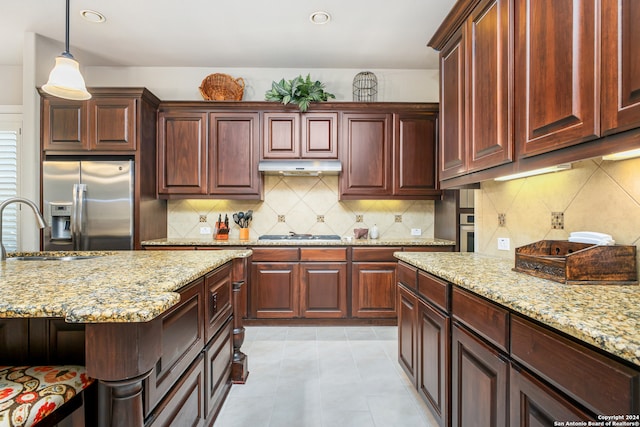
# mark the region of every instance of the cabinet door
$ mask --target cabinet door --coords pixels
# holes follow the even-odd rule
[[[72,101],[56,98],[42,97],[42,149],[46,151],[51,150],[89,150],[88,116],[88,102]]]
[[[398,314],[396,308],[396,289],[397,283],[396,278],[397,262],[354,262],[352,265],[352,317],[357,318],[395,318]]]
[[[93,98],[89,103],[90,150],[119,151],[134,151],[136,148],[136,110],[136,100],[129,98]]]
[[[182,374],[202,351],[205,345],[204,332],[204,322],[203,279],[199,279],[180,291],[180,303],[172,307],[161,315],[162,327],[162,355],[148,378],[144,380],[145,392],[145,417],[149,414],[166,393],[170,391]]]
[[[602,134],[606,135],[640,126],[640,57],[638,53],[640,49],[640,3],[636,0],[603,0],[602,6]]]
[[[300,117],[299,113],[279,113],[265,112],[263,115],[263,143],[262,158],[267,159],[291,159],[300,157]]]
[[[479,170],[509,162],[513,159],[511,92],[512,82],[509,77],[511,57],[509,47],[511,15],[510,6],[513,0],[487,0],[475,7],[467,22],[466,40],[467,44],[466,55],[466,65],[468,78],[466,103],[467,111],[467,147],[469,155],[468,164],[468,171]]]
[[[450,319],[437,310],[418,299],[417,332],[417,350],[418,354],[417,379],[418,391],[427,403],[438,422],[440,426],[448,426],[449,415],[448,411],[449,403],[450,365],[449,361],[450,353]]]
[[[301,158],[314,159],[338,159],[337,117],[337,113],[323,112],[308,112],[302,115]]]
[[[356,196],[360,198],[374,198],[384,196],[391,196],[392,188],[391,184],[392,176],[392,159],[391,155],[392,145],[391,114],[363,114],[347,113],[342,116],[341,126],[343,139],[341,147],[342,153],[343,171],[340,178],[341,198],[347,198]]]
[[[436,134],[437,119],[435,114],[414,114],[405,113],[396,115],[395,120],[394,157],[394,178],[393,195],[422,196],[440,194],[435,190],[437,185],[436,170]]]
[[[553,426],[555,421],[585,421],[594,419],[572,404],[566,399],[515,365],[512,365],[510,371],[510,427],[549,426]]]
[[[600,102],[596,90],[598,86],[596,79],[600,71],[599,53],[595,44],[595,38],[599,31],[599,21],[596,16],[599,0],[517,0],[515,10],[515,99],[518,103],[515,107],[515,138],[519,157],[526,157],[577,144],[597,137],[599,133]]]
[[[2,354],[2,363],[16,365],[25,363],[29,356],[29,319],[25,318],[2,318],[0,321],[0,354]]]
[[[210,119],[210,162],[211,168],[209,194],[216,195],[234,196],[234,198],[260,198],[262,187],[261,177],[258,171],[259,153],[259,113],[240,113],[212,113]]]
[[[440,53],[440,72],[441,80],[440,109],[439,164],[440,179],[449,179],[467,171],[465,128],[465,29],[463,25],[451,39]]]
[[[207,152],[207,118],[205,113],[173,112],[161,112],[159,116],[158,145],[158,194],[207,194]]]
[[[416,296],[409,290],[401,285],[397,285],[398,301],[398,355],[399,363],[403,369],[412,381],[415,387],[417,375],[417,317],[418,313],[417,300]]]
[[[302,317],[309,318],[347,318],[347,267],[345,262],[338,263],[301,263],[301,311]]]
[[[218,412],[223,403],[225,398],[231,387],[231,368],[233,356],[233,345],[232,341],[233,329],[233,321],[228,319],[216,336],[210,341],[205,350],[206,406],[206,413],[208,418]]]
[[[299,263],[271,262],[253,262],[251,268],[250,295],[250,316],[257,318],[289,318],[300,317],[299,288]]]
[[[508,402],[507,398],[508,364],[505,357],[455,324],[452,333],[452,358],[451,365],[452,377],[451,381],[452,387],[451,401],[452,411],[451,418],[453,427],[460,427],[473,425],[491,427],[507,427]]]

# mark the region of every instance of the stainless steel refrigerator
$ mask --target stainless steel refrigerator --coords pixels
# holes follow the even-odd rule
[[[43,161],[43,213],[49,225],[45,232],[43,246],[45,250],[61,251],[72,250],[133,250],[134,198],[134,161],[81,161]]]

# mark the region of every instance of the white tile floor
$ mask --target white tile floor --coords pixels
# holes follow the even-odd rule
[[[436,427],[436,422],[397,362],[397,327],[247,327],[243,351],[248,355],[250,375],[245,385],[234,385],[213,427]]]

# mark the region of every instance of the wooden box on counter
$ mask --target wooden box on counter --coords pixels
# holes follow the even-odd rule
[[[597,284],[638,285],[638,280],[636,262],[636,246],[616,245],[606,246],[565,241],[541,240],[515,249],[515,265],[514,270],[534,276],[567,284]]]

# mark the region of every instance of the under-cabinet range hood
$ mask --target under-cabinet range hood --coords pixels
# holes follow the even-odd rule
[[[269,161],[260,161],[258,167],[259,171],[265,174],[270,175],[295,176],[307,176],[336,175],[342,171],[342,166],[340,160],[321,160],[317,161],[313,160],[273,160]]]

